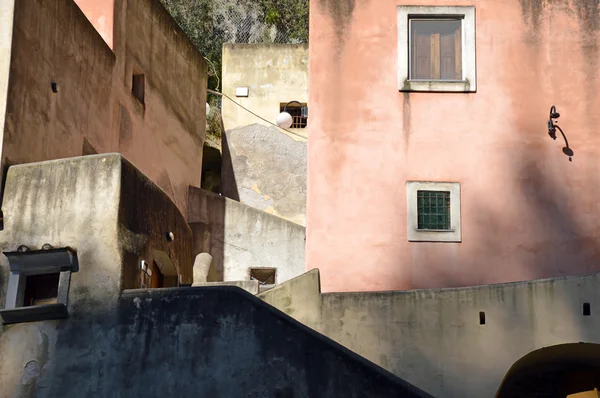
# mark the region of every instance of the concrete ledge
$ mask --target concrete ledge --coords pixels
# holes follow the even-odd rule
[[[60,304],[52,304],[18,308],[3,310],[0,311],[0,315],[2,318],[4,324],[8,324],[41,321],[55,319],[62,319],[68,316],[66,304],[58,303]]]
[[[256,296],[259,292],[259,283],[255,280],[250,281],[238,281],[220,282],[216,282],[196,283],[191,286],[194,287],[212,287],[233,286],[238,287]]]
[[[308,325],[313,325],[321,322],[321,304],[320,275],[318,269],[314,269],[274,287],[273,288],[258,295],[259,298],[297,320]]]

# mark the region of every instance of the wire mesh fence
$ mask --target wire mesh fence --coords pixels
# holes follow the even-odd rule
[[[212,75],[220,75],[221,63],[221,50],[224,43],[283,43],[287,44],[304,43],[308,41],[308,12],[309,0],[161,0],[167,9],[194,43],[215,66],[215,71],[211,71]]]

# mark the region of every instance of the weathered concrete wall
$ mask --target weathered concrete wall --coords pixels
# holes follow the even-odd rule
[[[276,283],[280,283],[300,275],[305,270],[304,255],[304,227],[258,210],[222,196],[196,188],[190,187],[188,221],[194,233],[194,255],[204,251],[213,255],[213,266],[209,274],[208,281],[228,281],[249,280],[251,268],[276,268]]]
[[[93,22],[114,20],[113,53],[91,23],[72,0],[16,2],[6,122],[4,128],[3,166],[82,155],[85,141],[98,153],[121,152],[165,191],[186,214],[187,186],[200,184],[205,121],[207,64],[157,0],[131,1],[117,0],[111,8],[84,1],[80,3]],[[143,105],[131,94],[133,69],[145,75],[145,96]],[[53,94],[51,82],[57,82],[58,92]]]
[[[69,311],[98,310],[115,304],[122,288],[140,288],[140,261],[144,258],[150,265],[155,260],[156,251],[167,253],[185,283],[192,284],[191,231],[184,218],[166,194],[145,177],[119,154],[106,154],[14,166],[9,169],[6,181],[6,193],[2,208],[5,227],[0,233],[0,250],[15,251],[21,244],[38,251],[46,242],[55,247],[70,247],[77,251],[79,271],[72,274],[69,296]],[[4,306],[8,276],[8,264],[5,256],[0,257],[0,306]],[[167,243],[166,233],[170,231],[174,232],[175,240]]]
[[[504,377],[515,362],[531,352],[545,347],[577,342],[600,343],[600,293],[597,288],[600,281],[600,274],[466,288],[449,289],[380,292],[316,294],[321,302],[315,306],[315,292],[319,291],[319,274],[313,271],[259,295],[264,300],[309,326],[435,396],[444,397],[493,397]],[[590,303],[591,316],[583,316],[583,303]],[[485,324],[480,324],[480,312],[485,312]]]
[[[298,142],[283,134],[276,128],[255,124],[227,131],[223,137],[222,180],[222,191],[224,195],[252,207],[302,225],[306,223],[306,186],[307,164],[307,146],[305,142]]]
[[[71,397],[84,395],[102,397],[179,396],[184,397],[244,397],[249,396],[272,397],[424,397],[428,395],[288,317],[238,288],[221,287],[217,288],[192,288],[126,291],[120,299],[116,309],[88,308],[63,321],[41,322],[0,327],[0,397]]]
[[[399,93],[397,0],[363,1],[316,0],[310,2],[310,129],[307,213],[307,267],[320,267],[324,291],[359,291],[461,286],[516,281],[600,271],[598,227],[600,221],[598,171],[600,145],[599,126],[600,91],[599,58],[600,21],[597,0],[568,0],[557,2],[534,0],[487,1],[413,0],[410,5],[473,5],[476,9],[476,43],[477,93]],[[407,239],[406,181],[457,181],[461,183],[462,243],[409,243]],[[560,122],[575,153],[572,164],[561,151],[563,143],[548,138],[546,125],[549,109],[554,103],[561,114]]]
[[[280,104],[284,104],[294,100],[303,103],[308,102],[308,44],[228,44],[223,45],[222,64],[222,89],[224,93],[240,104],[262,117],[274,123],[276,117],[280,112]],[[253,124],[270,125],[224,98],[222,105],[222,112],[225,131]],[[296,140],[305,141],[308,137],[306,128],[290,130],[301,136],[289,135]],[[236,98],[236,87],[249,87],[249,96]]]

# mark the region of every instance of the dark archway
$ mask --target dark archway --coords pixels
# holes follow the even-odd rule
[[[497,393],[495,398],[515,398],[520,397],[539,398],[564,398],[571,394],[593,390],[600,387],[600,344],[582,343],[573,343],[547,347],[531,352],[516,362],[507,373]]]

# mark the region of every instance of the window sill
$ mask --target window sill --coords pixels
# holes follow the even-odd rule
[[[400,92],[476,92],[475,87],[472,88],[469,80],[459,81],[443,81],[409,80],[405,80]]]
[[[17,308],[11,309],[0,310],[0,315],[4,324],[10,324],[19,323],[40,321],[56,319],[62,319],[68,316],[67,308],[65,304],[59,303],[57,304],[50,304]]]
[[[415,231],[421,233],[433,232],[434,233],[452,233],[456,231],[453,229],[421,229],[415,228]]]

